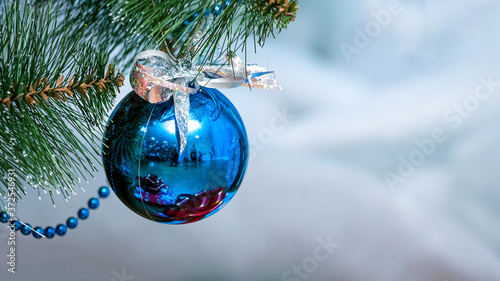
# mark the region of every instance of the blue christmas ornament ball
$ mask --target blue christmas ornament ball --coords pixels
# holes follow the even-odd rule
[[[162,223],[177,224],[191,223],[209,217],[218,211],[230,201],[238,190],[246,169],[248,154],[248,146],[246,133],[243,122],[236,109],[226,97],[216,89],[203,88],[190,96],[190,107],[188,125],[187,144],[183,152],[179,153],[179,136],[176,127],[174,103],[172,98],[165,102],[154,104],[144,100],[134,92],[129,93],[118,105],[110,117],[103,139],[103,161],[110,186],[122,202],[133,211],[147,219]]]

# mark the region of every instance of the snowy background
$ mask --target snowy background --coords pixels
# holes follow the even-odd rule
[[[300,14],[292,25],[250,59],[274,70],[285,91],[277,93],[258,90],[237,89],[224,91],[238,109],[246,125],[252,151],[252,159],[239,192],[227,207],[211,218],[191,225],[171,226],[150,222],[129,211],[114,195],[101,202],[101,207],[65,237],[43,240],[19,236],[17,242],[17,274],[7,274],[5,228],[0,230],[0,280],[71,281],[186,281],[271,281],[275,280],[352,281],[500,281],[500,148],[500,84],[499,53],[500,33],[500,2],[492,0],[401,0],[393,6],[386,0],[307,0],[300,2]],[[38,225],[54,225],[75,214],[106,180],[103,173],[85,186],[87,193],[82,192],[66,205],[62,199],[54,210],[48,197],[39,202],[35,193],[18,206],[18,216]],[[371,21],[396,5],[398,10],[382,26]],[[315,258],[314,252],[328,239],[339,246],[330,252],[321,250],[321,260]],[[288,118],[278,128],[273,120],[283,115]],[[372,32],[362,41],[358,29]],[[122,90],[122,96],[129,91],[130,87]]]

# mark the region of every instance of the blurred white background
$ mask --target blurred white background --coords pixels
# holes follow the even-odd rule
[[[0,280],[73,281],[177,281],[258,281],[287,280],[342,281],[499,281],[500,277],[500,166],[500,84],[495,82],[485,86],[483,80],[500,81],[498,44],[500,40],[500,2],[492,0],[400,0],[393,4],[385,0],[309,0],[300,2],[300,16],[275,40],[269,40],[265,48],[249,59],[275,71],[284,91],[276,93],[259,90],[237,89],[223,91],[238,109],[245,123],[253,153],[243,184],[232,202],[213,217],[190,225],[176,226],[158,224],[143,219],[126,208],[114,195],[101,201],[101,207],[66,236],[47,240],[17,236],[17,274],[6,274],[6,240],[0,241]],[[102,172],[66,205],[61,198],[54,210],[46,194],[41,202],[34,192],[16,208],[19,217],[38,225],[54,225],[75,214],[106,180]],[[331,252],[322,250],[322,261],[313,255],[323,239],[340,245]],[[273,130],[270,121],[284,110],[288,115],[283,128]],[[381,24],[374,22],[378,15],[386,15],[390,13]],[[128,86],[122,89],[121,98],[132,89]],[[362,36],[357,29],[369,29],[369,34]],[[416,143],[426,143],[426,150]]]

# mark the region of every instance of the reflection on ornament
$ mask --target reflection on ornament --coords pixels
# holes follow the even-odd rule
[[[168,206],[164,209],[163,213],[168,219],[175,220],[184,221],[188,223],[199,221],[209,214],[217,209],[222,204],[226,194],[225,190],[222,186],[213,190],[206,190],[198,193],[193,196],[188,194],[179,195],[176,201],[176,203]]]
[[[138,199],[154,204],[162,205],[166,205],[171,204],[175,202],[176,198],[173,194],[168,188],[168,186],[164,183],[162,179],[155,175],[149,175],[145,177],[137,177],[139,184],[135,188],[134,196]]]

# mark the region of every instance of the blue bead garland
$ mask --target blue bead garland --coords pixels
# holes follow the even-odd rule
[[[56,235],[63,236],[67,233],[68,228],[73,229],[78,226],[78,219],[74,217],[67,218],[66,224],[58,224],[55,228],[51,226],[47,226],[45,229],[39,226],[32,228],[31,224],[27,223],[23,223],[17,220],[12,220],[6,212],[0,211],[0,222],[5,223],[9,222],[9,226],[15,225],[14,226],[15,231],[20,230],[23,235],[28,235],[32,234],[37,240],[43,237],[51,239]],[[80,219],[84,220],[88,218],[90,213],[89,209],[95,210],[99,207],[100,203],[99,198],[91,198],[88,202],[88,208],[82,208],[78,211],[77,215]],[[110,193],[110,188],[106,186],[101,186],[98,191],[98,196],[101,198],[105,198],[109,197]]]

